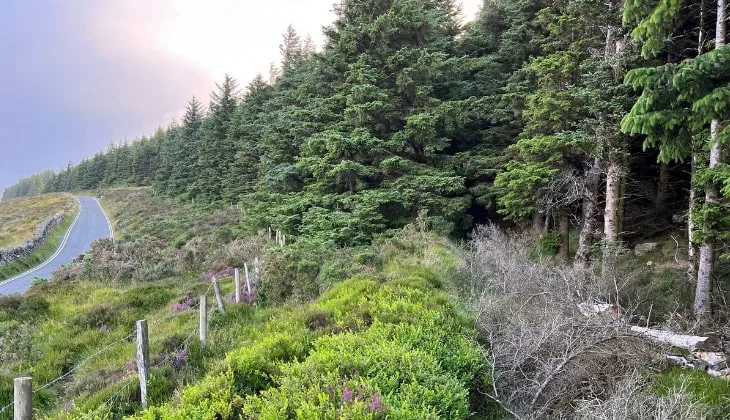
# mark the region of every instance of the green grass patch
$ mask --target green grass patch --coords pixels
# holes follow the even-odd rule
[[[673,367],[668,369],[656,376],[652,391],[660,395],[666,395],[670,389],[676,389],[684,387],[690,396],[694,401],[707,407],[713,412],[720,414],[722,418],[730,412],[730,381],[724,378],[712,377],[705,372],[696,370],[692,371],[683,370],[677,367]]]
[[[30,269],[40,264],[49,258],[58,248],[64,236],[73,222],[75,215],[68,212],[64,215],[62,222],[51,231],[46,241],[32,253],[29,257],[11,262],[10,264],[0,266],[0,281],[5,280]]]

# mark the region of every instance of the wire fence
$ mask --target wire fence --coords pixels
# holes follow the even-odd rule
[[[109,409],[109,414],[113,414],[113,405],[111,405],[112,401],[116,398],[121,396],[123,392],[130,389],[131,386],[138,377],[134,376],[129,379],[114,393],[103,403],[99,405],[96,409],[84,416],[88,419],[93,419],[95,415],[101,411],[105,407]]]
[[[14,402],[11,401],[10,403],[1,408],[0,409],[0,414],[1,414],[8,410],[12,405],[13,407]]]
[[[132,332],[125,336],[108,344],[82,360],[69,370],[61,375],[38,387],[33,389],[33,393],[46,389],[62,381],[75,373],[91,360],[101,355],[120,344],[129,341],[138,333],[136,327]],[[93,418],[105,407],[109,409],[109,413],[112,414],[113,402],[132,386],[132,385],[140,376],[134,375],[126,380],[122,386],[107,399],[107,400],[85,416],[87,418]],[[151,326],[191,313],[200,307],[200,299],[198,302],[185,309],[160,318],[155,319],[149,322],[150,327]],[[187,348],[193,338],[200,330],[200,327],[196,322],[195,326],[189,334],[173,351],[173,357],[177,356]],[[155,365],[150,367],[150,369],[159,367],[168,362],[172,362],[172,359],[168,357],[162,357]],[[214,307],[207,311],[206,323],[210,323],[213,315],[218,309]],[[13,406],[14,401],[0,408],[0,414],[5,413],[9,408]],[[208,296],[214,286],[212,282],[201,296]],[[220,292],[215,288],[216,293]]]
[[[136,328],[128,335],[114,342],[109,344],[86,358],[80,362],[67,372],[54,379],[47,383],[33,390],[33,392],[37,392],[41,390],[45,389],[69,376],[75,372],[79,369],[86,363],[90,360],[104,353],[113,347],[133,337],[136,333]]]

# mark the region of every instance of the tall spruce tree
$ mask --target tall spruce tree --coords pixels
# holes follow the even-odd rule
[[[239,94],[238,81],[226,74],[222,83],[216,84],[217,90],[211,93],[208,117],[201,122],[200,134],[194,143],[197,159],[192,167],[193,179],[188,188],[188,195],[208,203],[220,201],[223,197],[225,177],[229,167],[235,158],[235,144],[229,135],[239,101]]]
[[[711,303],[713,268],[715,256],[714,242],[720,233],[720,224],[726,221],[720,209],[719,183],[722,178],[723,145],[729,133],[725,128],[728,117],[730,71],[727,65],[730,61],[729,48],[725,46],[726,6],[724,0],[714,2],[663,0],[652,6],[633,1],[626,4],[625,20],[636,25],[632,35],[643,44],[643,54],[648,57],[657,57],[663,64],[657,67],[637,69],[627,74],[627,83],[642,90],[642,94],[621,125],[624,131],[646,135],[646,145],[660,147],[659,159],[666,161],[692,159],[694,165],[703,166],[707,162],[707,168],[693,172],[693,187],[705,190],[704,204],[691,202],[690,217],[696,224],[699,231],[690,233],[691,241],[701,241],[698,259],[694,313],[701,320],[711,315]],[[714,49],[706,52],[705,42],[712,30],[705,28],[708,2],[715,5]],[[672,42],[667,42],[667,33],[673,33]],[[687,43],[696,48],[686,48]],[[684,19],[678,19],[680,12]]]

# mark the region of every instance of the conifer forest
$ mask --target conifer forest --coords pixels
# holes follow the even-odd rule
[[[224,352],[228,373],[208,367],[174,380],[155,408],[143,413],[120,406],[114,413],[149,419],[186,417],[202,406],[201,418],[725,418],[729,411],[730,293],[730,53],[727,32],[729,7],[725,0],[486,0],[475,19],[467,22],[454,0],[345,0],[334,5],[335,21],[324,28],[325,42],[320,46],[291,26],[282,35],[279,64],[249,82],[226,76],[208,98],[190,97],[183,117],[147,136],[119,144],[58,170],[31,176],[4,190],[3,200],[55,192],[99,191],[117,221],[125,220],[125,203],[168,203],[119,227],[131,245],[161,233],[151,247],[197,256],[194,240],[162,222],[153,229],[139,218],[185,217],[197,235],[211,239],[225,256],[202,256],[200,261],[225,261],[236,241],[280,231],[287,236],[285,251],[257,243],[243,253],[260,257],[263,264],[259,295],[266,305],[311,304],[284,315],[239,315],[265,331],[280,331],[266,338],[246,330],[254,345],[244,352],[231,342]],[[704,361],[693,345],[680,356],[664,347],[676,336],[719,340],[709,351],[722,356],[724,365]],[[358,361],[355,350],[367,351],[378,370],[429,390],[393,387]],[[82,263],[67,268],[59,277],[84,280],[105,277]],[[92,254],[102,265],[104,252],[125,252],[122,244],[99,243]],[[389,342],[426,355],[404,362]],[[89,404],[77,413],[87,413],[106,398],[79,391]],[[153,275],[160,278],[205,270],[197,265]],[[197,230],[212,214],[221,222],[207,234]],[[410,292],[392,292],[378,281],[393,281]],[[391,329],[385,320],[399,316],[410,320]],[[247,356],[267,367],[259,377]],[[187,208],[195,217],[171,212],[170,208]],[[445,343],[442,349],[426,349],[428,341]],[[349,401],[362,390],[363,404]],[[350,281],[330,280],[342,271]],[[401,364],[408,373],[392,371]]]

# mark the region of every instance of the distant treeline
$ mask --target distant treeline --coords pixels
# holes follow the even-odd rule
[[[20,179],[17,183],[5,189],[1,200],[4,201],[14,198],[35,196],[46,192],[48,183],[53,181],[56,177],[55,171],[48,170],[39,174],[35,174],[25,178]]]

